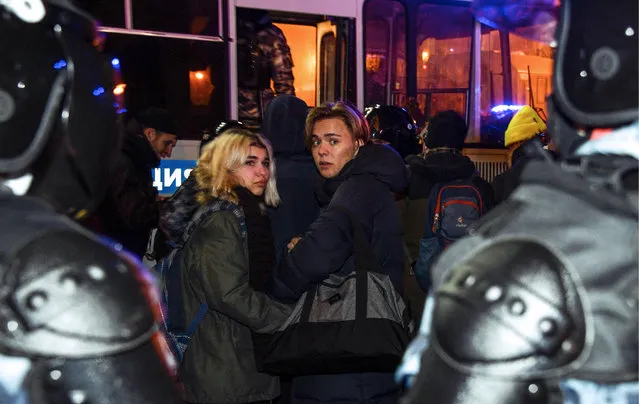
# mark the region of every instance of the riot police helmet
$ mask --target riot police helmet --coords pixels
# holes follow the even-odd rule
[[[114,106],[112,67],[106,57],[98,52],[94,20],[69,2],[61,0],[25,0],[0,3],[0,36],[6,39],[0,43],[0,157],[0,177],[7,179],[31,176],[31,184],[28,192],[47,201],[59,212],[80,217],[90,212],[104,197],[113,166],[114,154],[119,148],[120,137]]]
[[[406,110],[403,108],[391,105],[376,105],[365,109],[365,115],[370,127],[371,133],[371,142],[384,143],[389,145],[399,153],[402,159],[409,155],[419,153],[420,148],[417,135],[417,124]]]

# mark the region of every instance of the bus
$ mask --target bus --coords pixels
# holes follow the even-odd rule
[[[213,130],[221,120],[238,118],[238,97],[236,16],[240,8],[267,10],[273,21],[284,33],[292,53],[296,95],[312,106],[339,99],[350,100],[361,110],[373,104],[391,104],[405,107],[420,126],[437,112],[449,109],[457,110],[468,122],[469,134],[464,152],[474,160],[483,176],[489,181],[507,167],[502,128],[496,125],[499,115],[512,110],[514,105],[532,104],[543,112],[551,88],[552,50],[548,45],[518,36],[483,24],[473,16],[470,0],[333,0],[311,1],[287,0],[184,0],[178,3],[166,0],[78,0],[78,4],[97,18],[104,40],[104,52],[110,56],[116,73],[114,88],[119,112],[136,112],[151,105],[166,108],[178,120],[180,139],[171,159],[165,160],[154,173],[155,183],[161,195],[170,195],[189,174],[197,157],[200,137],[204,130]]]

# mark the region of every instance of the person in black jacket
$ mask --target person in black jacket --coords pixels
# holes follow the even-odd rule
[[[170,157],[177,140],[176,133],[176,124],[166,111],[154,108],[149,108],[127,124],[121,154],[117,162],[116,173],[112,180],[106,197],[102,202],[95,216],[89,223],[89,227],[121,243],[126,249],[140,257],[144,256],[147,246],[151,230],[158,226],[159,214],[158,190],[153,186],[152,169],[158,167],[162,157]]]
[[[275,243],[275,250],[278,255],[278,263],[281,255],[290,240],[296,236],[302,236],[319,214],[319,204],[314,194],[313,184],[318,175],[312,156],[306,148],[304,141],[304,129],[308,108],[304,101],[292,95],[283,95],[274,99],[267,107],[262,128],[264,136],[271,141],[274,150],[276,161],[276,174],[278,190],[282,203],[276,208],[268,209]]]
[[[268,290],[273,297],[286,302],[294,302],[308,289],[335,273],[346,274],[354,270],[352,257],[353,251],[352,228],[348,215],[334,206],[345,208],[361,222],[367,234],[371,235],[371,245],[383,269],[388,275],[400,294],[402,290],[403,266],[403,253],[400,222],[393,195],[407,186],[408,173],[399,155],[389,146],[369,143],[369,127],[362,113],[346,103],[339,102],[325,104],[311,111],[306,121],[306,139],[322,178],[317,185],[316,195],[324,208],[302,239],[293,239],[289,246],[293,248],[283,258],[273,274]],[[380,403],[397,403],[398,393],[392,374],[377,373],[301,376],[293,380],[293,403],[373,402]]]
[[[404,240],[409,258],[412,265],[418,260],[420,239],[424,234],[427,218],[427,204],[431,191],[436,184],[453,180],[468,178],[477,173],[475,165],[470,159],[462,154],[462,150],[467,133],[467,126],[465,120],[455,111],[449,110],[436,114],[430,121],[426,133],[423,137],[424,154],[408,156],[405,160],[409,167],[411,175],[406,197],[401,211],[404,233]],[[422,290],[414,285],[408,288],[410,292],[407,298],[415,319],[421,318],[425,296]],[[493,189],[487,181],[476,175],[474,182],[481,194],[483,204],[489,208],[494,204]],[[410,277],[409,282],[413,283],[414,279]]]

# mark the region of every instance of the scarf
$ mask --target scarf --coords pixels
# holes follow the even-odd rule
[[[236,187],[234,190],[238,196],[240,206],[244,212],[247,232],[247,241],[249,257],[249,283],[254,290],[259,291],[264,291],[266,283],[270,277],[275,263],[275,256],[274,241],[268,215],[263,207],[263,197],[256,197],[247,189],[243,187]]]

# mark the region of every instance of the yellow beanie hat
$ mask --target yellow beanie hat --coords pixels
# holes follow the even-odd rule
[[[521,110],[514,115],[505,132],[504,144],[507,147],[513,144],[528,140],[545,131],[546,131],[546,125],[534,109],[529,106],[523,106]]]

